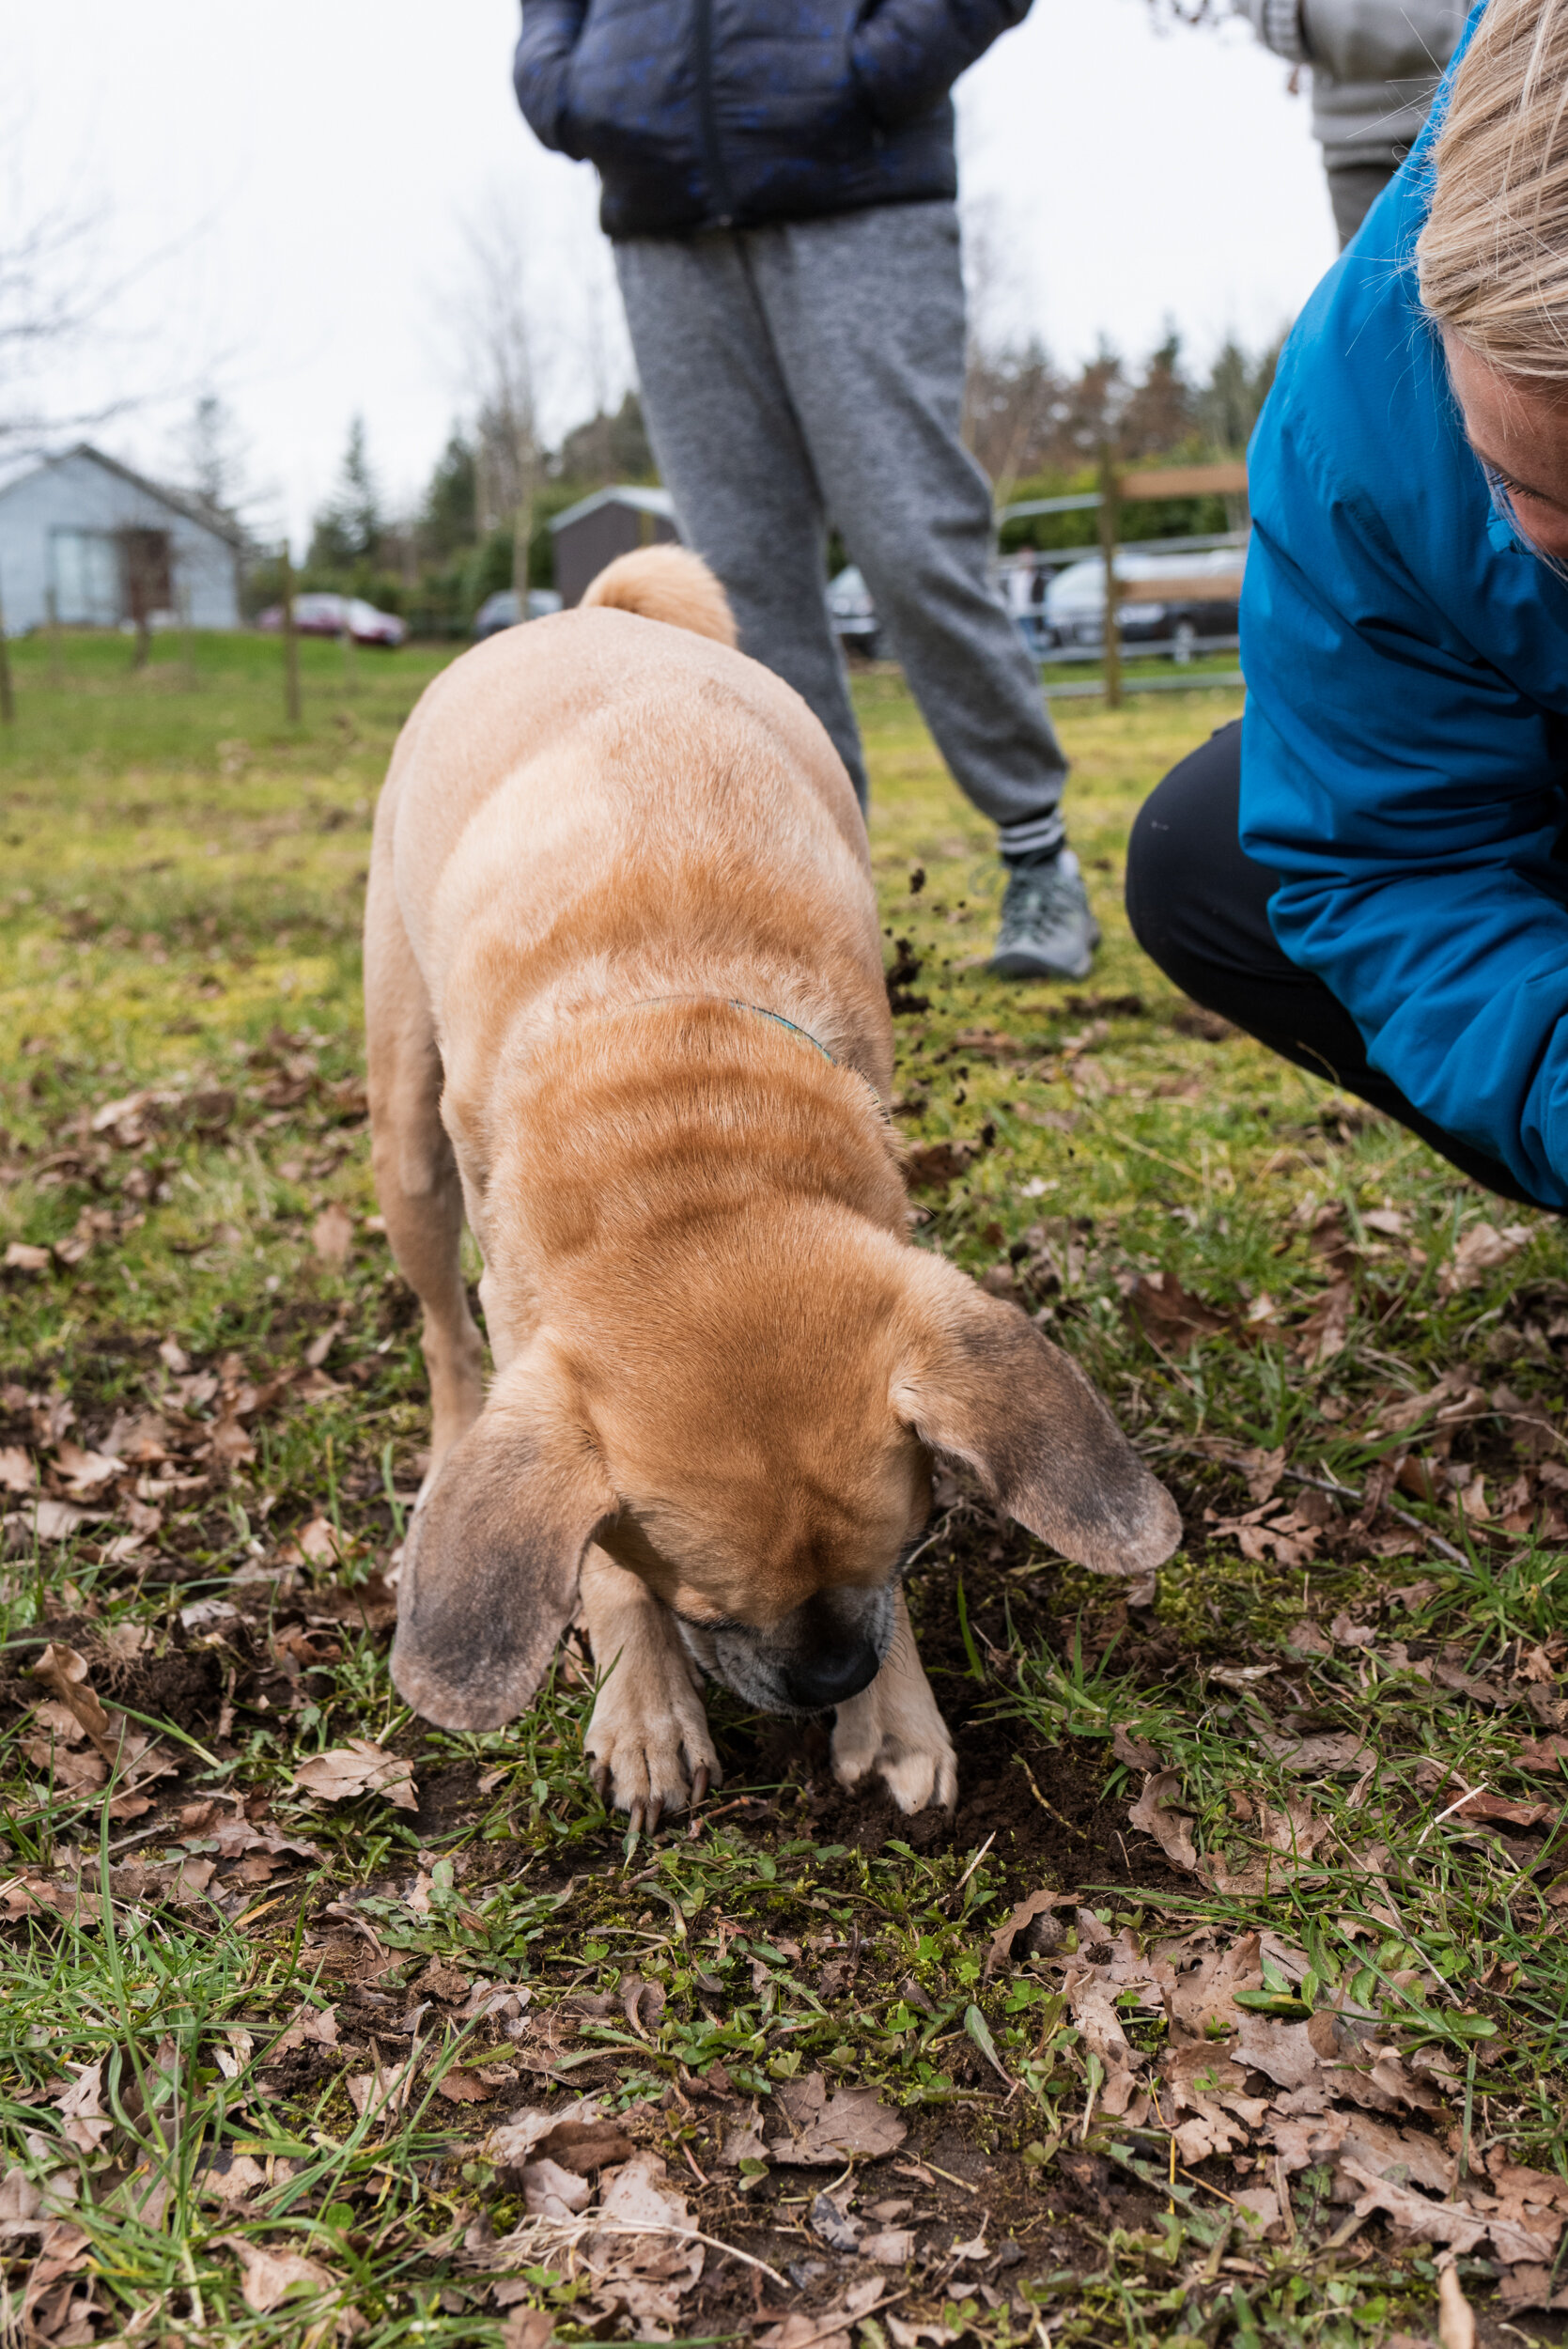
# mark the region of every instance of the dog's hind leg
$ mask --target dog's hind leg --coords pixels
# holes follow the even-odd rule
[[[430,1382],[433,1416],[429,1484],[447,1453],[479,1416],[484,1401],[482,1340],[468,1308],[459,1265],[464,1204],[455,1152],[439,1115],[442,1071],[427,994],[396,904],[388,845],[379,836],[367,896],[365,940],[365,998],[373,1169],[392,1253],[423,1306],[423,1349]]]
[[[598,1545],[588,1547],[582,1568],[581,1601],[596,1667],[602,1677],[584,1743],[601,1801],[609,1792],[614,1808],[629,1812],[632,1828],[652,1832],[662,1812],[695,1807],[708,1788],[721,1782],[722,1770],[708,1733],[704,1704],[675,1619],[638,1577],[617,1565]]]
[[[878,1674],[862,1693],[837,1707],[831,1752],[835,1775],[846,1786],[855,1786],[875,1770],[882,1777],[902,1811],[909,1814],[933,1805],[951,1811],[956,1800],[957,1778],[955,1750],[920,1660],[903,1593],[896,1593],[894,1629],[887,1655]]]

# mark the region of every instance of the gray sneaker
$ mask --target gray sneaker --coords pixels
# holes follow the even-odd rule
[[[1081,979],[1087,976],[1101,935],[1089,906],[1077,858],[1072,849],[1063,849],[1052,863],[1011,872],[1003,902],[996,952],[989,967],[996,975],[1019,979]]]

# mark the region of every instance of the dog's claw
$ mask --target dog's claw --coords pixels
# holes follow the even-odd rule
[[[644,1810],[644,1829],[650,1836],[656,1832],[661,1816],[662,1805],[658,1794],[653,1794],[649,1798]]]
[[[606,1805],[611,1781],[611,1770],[608,1763],[599,1762],[595,1765],[591,1773],[591,1782],[596,1797],[601,1806]]]
[[[699,1764],[692,1779],[689,1808],[693,1813],[706,1799],[709,1787],[709,1771],[706,1764]]]

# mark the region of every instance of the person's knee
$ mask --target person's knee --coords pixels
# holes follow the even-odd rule
[[[1185,896],[1185,848],[1171,807],[1161,804],[1163,783],[1141,806],[1129,835],[1124,894],[1128,922],[1138,945],[1167,973],[1177,947],[1173,912]]]
[[[1125,891],[1127,916],[1137,943],[1176,983],[1191,987],[1194,962],[1205,960],[1214,923],[1200,918],[1200,908],[1235,897],[1234,912],[1241,913],[1240,898],[1267,884],[1242,855],[1238,843],[1240,763],[1239,724],[1222,728],[1170,771],[1139,809],[1129,838]]]

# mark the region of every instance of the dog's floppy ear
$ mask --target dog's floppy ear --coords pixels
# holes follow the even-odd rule
[[[426,1719],[447,1730],[492,1731],[528,1707],[577,1605],[582,1559],[596,1530],[615,1508],[605,1472],[585,1433],[519,1378],[521,1361],[498,1384],[479,1419],[448,1455],[409,1532],[398,1585],[398,1617],[390,1672],[399,1694]]]
[[[1173,1501],[1138,1458],[1094,1387],[1067,1356],[1045,1339],[1018,1308],[987,1296],[943,1261],[911,1250],[911,1330],[893,1386],[893,1408],[932,1451],[970,1465],[993,1501],[1063,1555],[1097,1572],[1131,1578],[1152,1590],[1153,1572],[1179,1545],[1183,1529]]]

